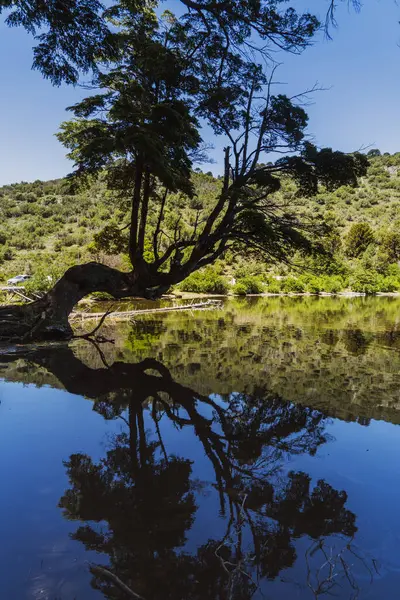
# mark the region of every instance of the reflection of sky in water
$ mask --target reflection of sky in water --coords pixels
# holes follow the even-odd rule
[[[61,391],[17,384],[0,383],[0,475],[2,483],[0,497],[0,597],[9,600],[37,599],[74,598],[72,591],[77,592],[85,580],[87,589],[87,598],[101,597],[89,588],[89,575],[82,561],[90,559],[84,552],[80,544],[69,539],[69,533],[75,530],[75,524],[63,519],[57,505],[68,482],[62,462],[73,452],[81,451],[88,452],[98,460],[103,454],[106,433],[120,427],[118,423],[107,423],[98,415],[92,411],[92,403]]]
[[[10,600],[28,598],[51,600],[55,597],[72,599],[78,591],[85,590],[85,599],[100,598],[100,594],[91,589],[85,561],[102,559],[85,553],[80,543],[69,540],[69,533],[76,529],[76,524],[63,519],[57,504],[68,484],[62,462],[73,452],[86,452],[98,461],[105,454],[111,433],[121,430],[121,421],[107,422],[92,410],[92,402],[58,390],[2,383],[0,413],[0,470],[3,482],[0,498],[0,581],[2,596]],[[399,426],[373,421],[368,427],[332,420],[326,429],[333,439],[319,448],[316,457],[304,455],[295,457],[284,463],[284,470],[303,470],[311,475],[313,486],[321,477],[338,490],[346,490],[348,497],[346,507],[357,515],[358,532],[356,542],[364,556],[376,559],[380,577],[374,572],[375,584],[369,588],[369,575],[361,565],[354,565],[365,598],[378,598],[400,580],[400,560],[398,556],[400,524],[400,464],[393,458],[400,455]],[[210,538],[217,539],[225,534],[226,518],[221,517],[218,496],[213,486],[215,473],[191,427],[177,428],[164,416],[161,426],[166,452],[193,460],[193,478],[199,482],[196,501],[199,507],[192,530],[187,535],[186,551],[194,551]],[[296,543],[298,559],[293,567],[282,572],[276,581],[262,586],[266,592],[279,594],[279,598],[308,598],[299,587],[299,581],[305,583],[303,555],[312,541],[304,538]],[[202,407],[201,414],[211,418],[212,408]],[[151,428],[150,418],[146,413],[146,427]],[[344,538],[333,542],[339,547]]]
[[[67,598],[90,579],[82,561],[88,559],[79,543],[69,540],[68,534],[75,529],[74,524],[62,519],[57,503],[67,484],[62,461],[73,452],[88,452],[96,461],[105,454],[108,433],[121,429],[119,422],[106,422],[92,410],[92,403],[61,391],[10,384],[1,384],[2,402],[0,409],[0,471],[6,484],[0,497],[1,525],[1,539],[8,542],[1,545],[2,589],[7,598],[49,598],[55,593]],[[400,444],[396,426],[374,422],[368,427],[334,421],[327,429],[336,440],[321,447],[315,458],[303,456],[285,464],[286,469],[304,470],[312,475],[314,483],[321,477],[338,489],[346,489],[349,497],[347,507],[356,513],[363,550],[379,560],[381,574],[398,568],[396,549],[400,517],[399,513],[400,485],[396,485],[400,469],[390,458],[399,454]],[[188,537],[186,551],[194,550],[210,537],[216,539],[224,534],[226,522],[220,518],[218,496],[211,484],[215,482],[215,474],[200,442],[194,437],[192,427],[183,427],[179,432],[165,416],[161,423],[167,453],[182,456],[193,461],[193,477],[203,483],[197,495],[198,510],[195,523]],[[285,574],[284,579],[302,581],[301,560]],[[201,410],[204,416],[211,417],[212,409],[208,407]],[[297,548],[304,551],[306,542],[302,541]],[[97,596],[88,589],[86,597]],[[284,593],[285,585],[279,592]]]

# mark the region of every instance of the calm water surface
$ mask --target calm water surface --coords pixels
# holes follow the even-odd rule
[[[8,600],[40,599],[49,600],[124,600],[137,595],[147,600],[329,599],[397,599],[400,582],[400,299],[267,298],[227,301],[221,311],[160,314],[104,327],[103,334],[115,341],[98,347],[88,342],[0,350],[0,598]]]

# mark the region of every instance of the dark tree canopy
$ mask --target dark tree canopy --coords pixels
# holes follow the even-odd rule
[[[6,24],[12,27],[21,26],[34,36],[35,40],[33,67],[41,71],[43,75],[59,86],[62,82],[71,83],[76,83],[79,77],[79,73],[86,73],[93,68],[99,59],[109,60],[116,55],[116,41],[104,17],[104,7],[98,0],[75,0],[43,2],[39,0],[0,0],[0,13],[4,11]]]
[[[0,0],[0,11],[5,13],[7,26],[21,26],[34,36],[37,43],[34,49],[34,68],[38,69],[57,86],[62,82],[76,83],[80,73],[85,73],[94,68],[99,60],[111,60],[116,57],[118,39],[115,35],[115,27],[114,18],[129,8],[132,14],[153,9],[161,2],[145,0],[135,0],[129,3],[115,2],[106,8],[99,0],[69,0],[65,2],[42,2],[38,0]],[[319,23],[316,17],[308,13],[299,14],[292,8],[287,8],[282,1],[259,0],[252,2],[229,0],[210,2],[186,0],[181,0],[183,7],[187,9],[186,22],[196,25],[205,26],[207,35],[217,32],[230,37],[239,46],[256,34],[264,41],[288,51],[297,52],[307,46]]]

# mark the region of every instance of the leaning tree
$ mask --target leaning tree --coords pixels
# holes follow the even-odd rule
[[[348,155],[328,149],[319,150],[307,140],[306,131],[308,117],[302,105],[303,95],[292,97],[273,93],[274,73],[268,54],[272,44],[290,52],[299,52],[309,44],[319,24],[312,14],[299,15],[291,8],[279,11],[280,3],[267,1],[247,2],[198,2],[181,0],[188,10],[178,18],[169,12],[158,17],[156,2],[115,3],[106,13],[114,27],[113,44],[116,49],[114,61],[103,68],[104,57],[101,53],[92,78],[97,92],[71,108],[75,118],[63,124],[58,137],[67,148],[76,168],[71,177],[73,186],[90,181],[101,173],[129,207],[128,226],[129,230],[128,251],[132,268],[126,273],[95,262],[71,267],[42,300],[24,306],[3,308],[0,312],[0,338],[34,339],[72,336],[68,316],[78,301],[94,291],[107,292],[115,298],[136,297],[155,299],[196,270],[215,261],[230,249],[255,251],[269,259],[287,260],[295,250],[313,252],[315,232],[275,198],[283,176],[292,176],[302,194],[315,194],[320,184],[330,189],[346,184],[356,185],[357,177],[365,173],[367,161],[361,154]],[[219,190],[205,204],[196,195],[192,180],[192,166],[205,152],[201,131],[205,124],[226,141]],[[178,193],[181,198],[179,214],[173,219],[170,202]]]

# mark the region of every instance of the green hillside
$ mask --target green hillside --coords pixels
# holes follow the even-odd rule
[[[306,271],[297,270],[285,265],[266,264],[258,258],[229,254],[214,267],[209,267],[205,273],[192,275],[183,285],[182,289],[197,291],[225,291],[228,279],[234,277],[239,281],[235,291],[240,293],[263,291],[312,292],[351,289],[355,291],[394,291],[400,288],[400,271],[396,262],[400,260],[400,154],[371,157],[367,176],[361,179],[357,188],[345,186],[333,192],[322,191],[314,198],[298,198],[294,181],[286,180],[277,198],[287,209],[305,217],[323,217],[332,229],[323,243],[334,255],[333,259],[297,259]],[[44,278],[49,274],[56,278],[70,265],[95,259],[117,268],[126,269],[129,265],[124,249],[127,233],[119,230],[127,223],[127,201],[108,191],[101,179],[82,191],[72,193],[64,180],[14,184],[0,188],[0,282],[19,273],[31,273],[36,286],[45,285]],[[189,200],[178,193],[173,199],[166,224],[172,231],[177,220],[198,205],[203,207],[210,204],[221,182],[210,174],[193,173],[198,197]],[[154,227],[157,218],[154,210]],[[284,277],[277,281],[276,275]]]

